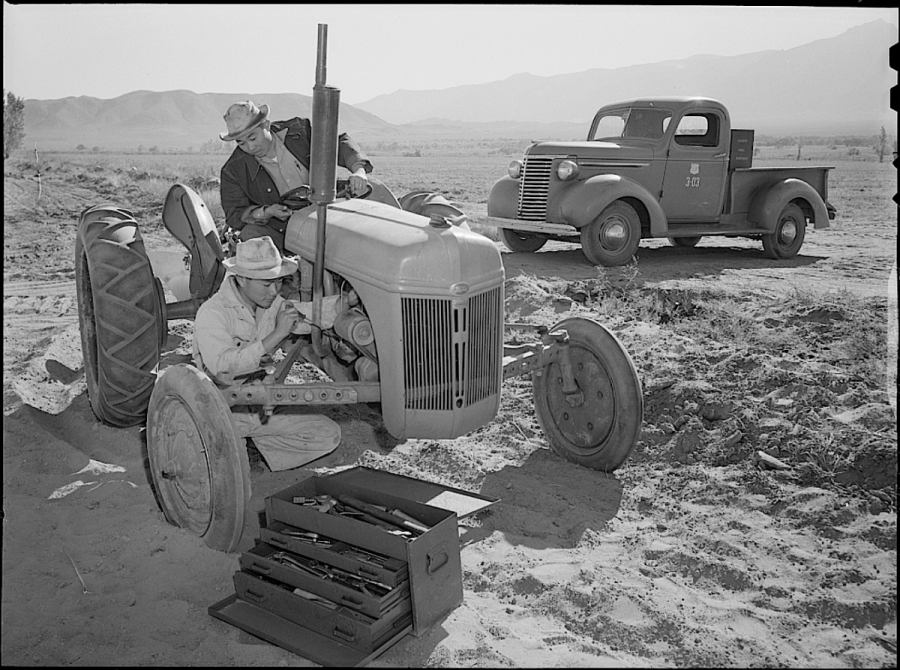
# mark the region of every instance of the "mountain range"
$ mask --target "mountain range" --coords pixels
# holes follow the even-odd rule
[[[897,74],[889,65],[889,49],[899,40],[897,27],[881,19],[851,29],[840,35],[786,50],[770,50],[735,56],[696,55],[685,59],[611,69],[596,68],[548,77],[519,73],[501,81],[426,91],[399,90],[355,105],[340,104],[340,127],[364,144],[379,140],[405,141],[420,137],[443,138],[530,138],[581,139],[597,107],[617,100],[656,95],[701,95],[719,99],[729,107],[734,127],[754,128],[758,135],[876,135],[883,125],[889,134],[896,134],[896,113],[890,109],[890,88],[897,85]],[[84,96],[50,100],[25,99],[26,146],[35,143],[46,149],[73,149],[78,145],[111,149],[135,148],[140,145],[174,148],[197,147],[225,130],[221,115],[231,102],[248,98],[269,104],[274,119],[311,115],[312,96],[288,93],[196,93],[181,90],[164,92],[136,91],[108,100]]]

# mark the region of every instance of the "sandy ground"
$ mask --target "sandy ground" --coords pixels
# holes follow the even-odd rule
[[[446,442],[387,439],[372,413],[353,407],[330,412],[343,428],[343,442],[333,454],[298,471],[253,474],[253,509],[262,511],[265,497],[305,477],[359,464],[450,484],[502,499],[491,510],[460,522],[465,602],[419,639],[409,635],[371,664],[378,667],[684,667],[688,666],[896,667],[896,426],[883,380],[856,380],[838,357],[828,361],[787,348],[753,352],[735,342],[708,343],[698,334],[668,329],[661,321],[605,314],[593,289],[636,286],[664,297],[711,288],[733,294],[749,319],[823,338],[846,317],[827,300],[819,310],[798,311],[788,296],[813,287],[824,295],[847,296],[886,318],[888,274],[896,256],[896,222],[868,222],[809,233],[800,257],[784,263],[768,261],[751,241],[717,240],[690,251],[650,242],[639,251],[638,275],[624,268],[598,273],[573,246],[553,245],[535,255],[505,253],[508,320],[551,324],[568,315],[592,316],[607,324],[627,346],[641,375],[645,397],[644,431],[628,463],[610,475],[572,465],[548,449],[532,412],[530,381],[514,378],[504,386],[501,411],[493,423],[466,437]],[[99,200],[93,185],[44,182],[49,196],[36,203],[33,180],[5,179],[2,663],[6,665],[201,665],[306,666],[312,663],[208,616],[207,607],[230,594],[238,555],[215,552],[187,532],[167,524],[150,489],[142,428],[113,429],[93,417],[81,379],[65,385],[45,373],[48,358],[75,369],[81,363],[73,280],[74,231],[78,210]],[[789,457],[805,449],[824,454],[832,440],[857,439],[861,457],[837,469],[832,481],[805,478]],[[172,324],[165,361],[182,360],[191,329],[184,321]],[[753,457],[759,449],[788,461],[788,470],[767,470]],[[144,234],[149,248],[173,248],[164,234],[152,230]],[[82,470],[92,461],[118,466],[109,472]],[[256,521],[243,535],[248,549],[257,533]],[[147,220],[159,213],[145,202]],[[67,495],[53,493],[80,481]]]

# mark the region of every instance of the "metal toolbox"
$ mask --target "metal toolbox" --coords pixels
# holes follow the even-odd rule
[[[242,569],[234,574],[235,594],[208,608],[211,615],[320,664],[330,666],[357,666],[366,664],[410,632],[419,636],[463,600],[457,519],[493,504],[497,499],[381,471],[357,467],[331,475],[310,477],[265,499],[266,523],[255,546],[242,554],[239,560]],[[301,503],[317,496],[343,497],[409,517],[423,527],[405,537],[392,529]]]

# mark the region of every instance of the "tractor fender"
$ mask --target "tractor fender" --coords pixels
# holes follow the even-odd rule
[[[647,189],[633,180],[614,174],[603,174],[594,176],[573,185],[561,194],[559,202],[559,211],[566,222],[579,229],[595,220],[606,207],[617,200],[623,200],[633,207],[641,219],[642,229],[649,229],[651,236],[663,236],[667,228],[667,218],[658,202]]]
[[[808,183],[796,178],[786,178],[766,187],[760,188],[752,197],[748,212],[748,221],[755,224],[768,231],[773,231],[778,221],[778,217],[786,205],[792,201],[799,200],[798,204],[817,229],[829,227],[829,219],[827,209],[824,201],[820,194]]]
[[[175,183],[168,192],[164,204],[162,216],[164,226],[180,241],[190,253],[191,261],[189,286],[192,297],[204,300],[212,295],[218,288],[224,276],[224,267],[221,262],[224,256],[217,229],[211,214],[200,196],[192,188],[180,183]]]
[[[487,215],[491,217],[499,217],[513,219],[517,218],[517,211],[520,185],[520,181],[507,176],[505,176],[494,183],[491,189],[488,200],[487,209]]]

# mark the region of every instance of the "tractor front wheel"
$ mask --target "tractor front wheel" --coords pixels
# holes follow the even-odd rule
[[[151,396],[147,422],[147,445],[149,466],[159,502],[168,521],[201,537],[211,548],[226,552],[235,551],[241,539],[251,496],[248,455],[242,441],[237,438],[231,417],[231,411],[221,393],[209,377],[192,365],[178,364],[170,367],[161,375]]]
[[[608,472],[616,469],[625,461],[638,440],[642,424],[643,401],[640,380],[632,360],[622,344],[613,334],[600,324],[584,318],[569,318],[557,324],[553,330],[566,330],[569,336],[568,357],[576,391],[565,393],[561,362],[551,362],[532,378],[536,416],[552,449],[569,460],[590,468]]]
[[[129,211],[113,206],[97,206],[82,212],[76,233],[75,256],[76,293],[79,315],[81,341],[88,395],[93,412],[102,421],[113,426],[126,427],[141,424],[145,420],[149,400],[154,384],[166,327],[160,295],[161,285],[155,278],[136,222]]]

